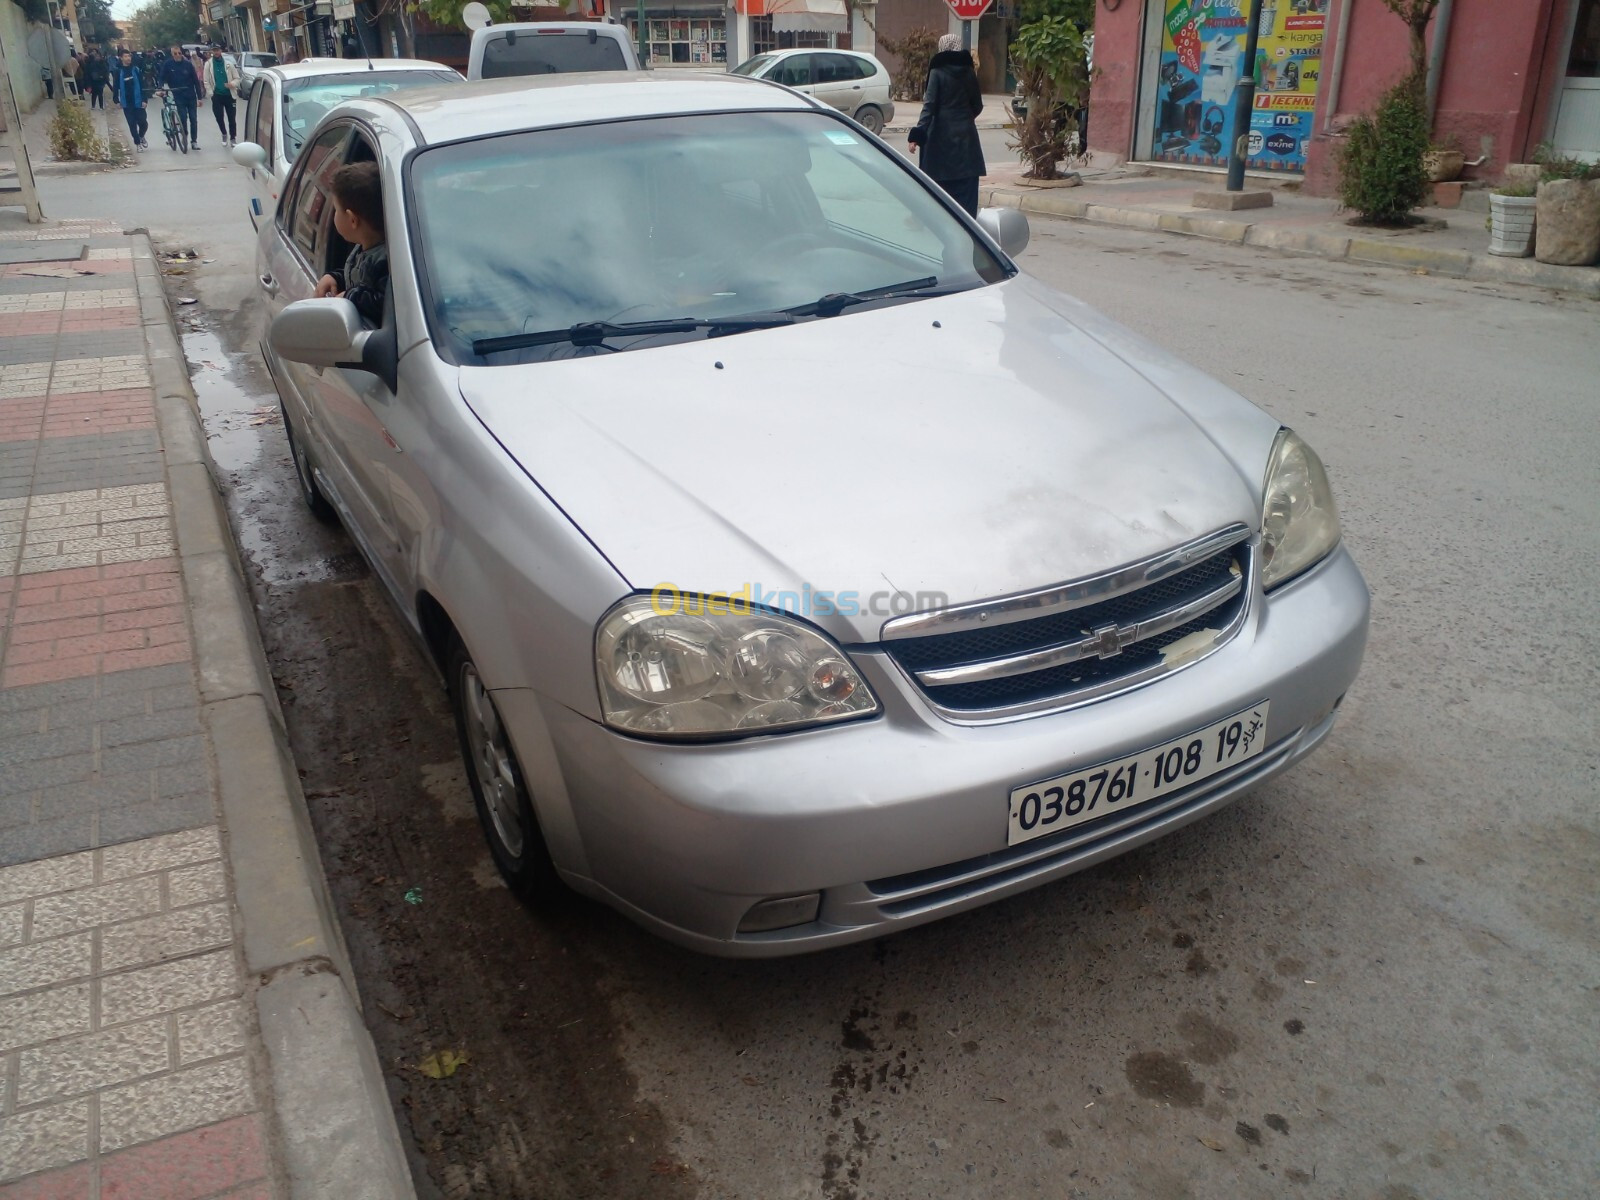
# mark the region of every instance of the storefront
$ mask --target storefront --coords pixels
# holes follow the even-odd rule
[[[1162,0],[1149,6],[1148,53],[1153,69],[1146,75],[1140,113],[1147,127],[1140,131],[1141,157],[1151,161],[1204,166],[1224,166],[1235,137],[1232,97],[1243,70],[1250,0]],[[1263,4],[1256,57],[1257,89],[1247,140],[1247,166],[1253,170],[1298,173],[1304,170],[1320,79],[1324,30],[1329,0],[1268,0]]]
[[[646,60],[651,67],[726,67],[728,59],[726,10],[720,3],[707,6],[675,6],[671,10],[646,7]],[[628,12],[623,15],[636,46],[638,42],[638,25],[636,13]]]
[[[1259,45],[1253,64],[1242,60],[1250,0],[1122,0],[1097,6],[1089,146],[1102,162],[1122,159],[1221,171],[1234,140],[1231,95],[1242,71],[1254,69],[1258,88],[1246,141],[1247,165],[1254,171],[1303,175],[1305,191],[1323,195],[1336,192],[1338,149],[1356,116],[1374,111],[1382,96],[1410,69],[1407,26],[1380,0],[1263,0]],[[1540,143],[1549,141],[1562,153],[1600,159],[1600,0],[1441,0],[1429,36],[1434,141],[1459,148],[1468,159],[1467,179],[1498,180],[1507,164],[1530,161]]]

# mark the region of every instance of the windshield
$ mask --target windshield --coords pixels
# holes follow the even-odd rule
[[[732,73],[738,75],[759,77],[764,68],[773,61],[775,56],[768,54],[760,54],[733,68]]]
[[[819,112],[751,112],[670,117],[518,133],[445,146],[420,153],[410,166],[417,244],[425,269],[428,312],[436,346],[451,362],[496,364],[611,352],[731,331],[741,318],[765,317],[746,326],[828,317],[854,308],[997,282],[1009,271],[897,158],[869,143],[843,121]],[[616,337],[609,333],[489,350],[485,345],[593,323],[634,324],[689,318],[708,327]],[[895,298],[861,296],[874,290],[907,293]]]
[[[259,52],[247,52],[242,55],[243,65],[258,68],[276,65],[277,61],[277,55]]]
[[[283,96],[284,154],[291,163],[322,117],[339,103],[354,97],[383,95],[400,88],[436,84],[442,81],[459,81],[460,76],[453,71],[402,70],[398,71],[362,71],[358,73],[311,77],[285,82]]]
[[[616,38],[592,32],[539,33],[523,31],[488,39],[484,44],[480,72],[483,79],[559,73],[627,70],[628,65]]]

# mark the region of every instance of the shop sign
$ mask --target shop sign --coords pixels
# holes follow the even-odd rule
[[[338,20],[355,20],[356,10],[354,0],[334,0],[333,9],[333,17]]]
[[[1157,95],[1153,157],[1160,161],[1223,166],[1235,137],[1231,98],[1242,71],[1254,67],[1257,87],[1249,129],[1244,131],[1248,166],[1255,170],[1303,172],[1320,74],[1320,54],[1328,0],[1264,0],[1255,63],[1243,63],[1250,0],[1160,0],[1165,6]]]

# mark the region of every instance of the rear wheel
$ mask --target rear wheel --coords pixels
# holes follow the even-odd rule
[[[880,134],[884,127],[884,118],[881,110],[874,105],[865,105],[854,114],[854,119],[871,133]]]
[[[450,649],[447,670],[451,700],[456,716],[460,745],[476,807],[496,865],[515,893],[526,900],[546,900],[559,892],[559,880],[540,831],[514,750],[493,700],[464,644],[456,637]]]
[[[318,520],[329,523],[335,519],[337,513],[321,491],[316,481],[312,462],[301,440],[296,434],[286,406],[280,399],[280,407],[283,417],[285,432],[302,498],[307,507]]]
[[[178,122],[178,133],[177,135],[181,152],[187,155],[189,148],[189,141],[188,126],[180,115]]]

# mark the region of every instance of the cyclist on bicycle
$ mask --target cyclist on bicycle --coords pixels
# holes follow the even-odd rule
[[[180,47],[172,46],[168,60],[162,64],[158,80],[160,86],[170,92],[178,110],[180,122],[187,127],[190,145],[199,150],[198,140],[197,107],[200,83],[199,78],[192,63],[184,56]]]

